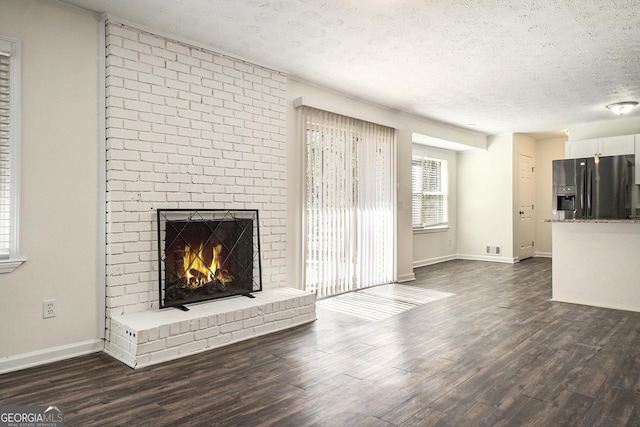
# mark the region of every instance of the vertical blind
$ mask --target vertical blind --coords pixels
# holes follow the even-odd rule
[[[447,213],[447,194],[448,190],[447,179],[447,160],[414,157],[412,161],[412,223],[414,228],[422,228],[426,227],[446,224],[448,222]]]
[[[10,192],[11,188],[10,171],[11,173],[10,156],[11,141],[10,86],[10,56],[6,53],[0,51],[0,258],[8,258],[10,254],[11,218],[11,196]]]
[[[306,147],[305,170],[304,218],[305,236],[305,277],[306,289],[317,292],[319,297],[332,295],[360,288],[389,282],[394,279],[395,257],[395,129],[305,106],[300,108],[302,137]]]

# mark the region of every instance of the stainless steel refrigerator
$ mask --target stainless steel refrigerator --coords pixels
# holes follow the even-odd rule
[[[634,175],[634,155],[612,156],[589,158],[558,160],[553,160],[553,194],[552,209],[553,219],[626,219],[631,215],[632,195]]]

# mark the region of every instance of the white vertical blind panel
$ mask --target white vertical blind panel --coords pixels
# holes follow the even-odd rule
[[[385,283],[393,280],[394,251],[393,230],[395,195],[394,175],[395,135],[394,129],[307,107],[301,107],[301,127],[306,145],[305,220],[305,279],[307,289],[318,292],[319,297],[345,292],[353,289]]]
[[[11,154],[10,149],[10,115],[10,56],[0,55],[0,258],[6,258],[10,255],[11,217],[11,199],[10,188],[11,184],[10,175],[10,158]]]

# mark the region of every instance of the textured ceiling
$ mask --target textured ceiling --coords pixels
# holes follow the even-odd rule
[[[107,12],[124,19],[166,32],[288,73],[292,76],[408,112],[488,134],[508,132],[539,133],[561,131],[574,124],[600,120],[619,119],[604,108],[608,103],[625,100],[640,100],[640,0],[515,0],[511,1],[485,0],[76,0],[63,0],[67,3],[98,12]],[[640,108],[630,114],[640,116]]]

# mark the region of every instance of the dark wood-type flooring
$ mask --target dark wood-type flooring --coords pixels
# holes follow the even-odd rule
[[[448,425],[463,426],[640,425],[640,313],[636,313],[551,302],[551,260],[534,258],[514,265],[458,260],[416,269],[417,280],[410,285],[457,294],[375,323],[318,308],[318,321],[294,329],[135,371],[101,353],[17,372],[0,375],[0,405],[64,405],[66,426],[429,426]]]

